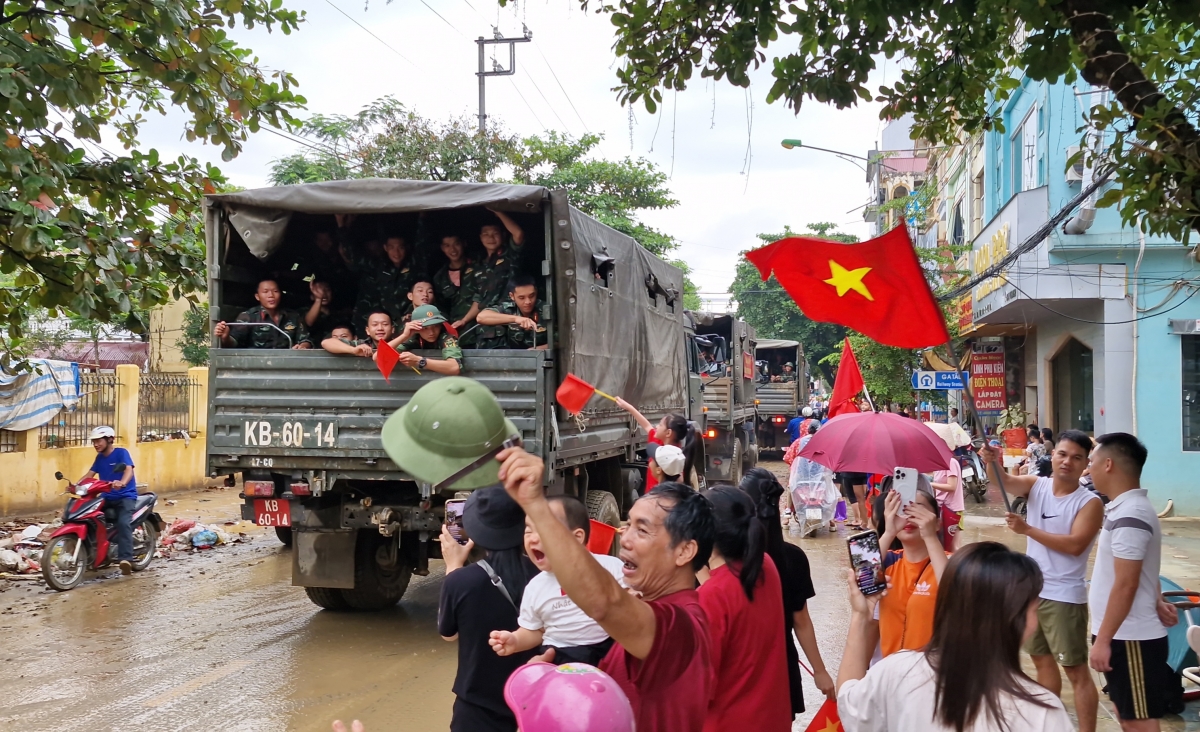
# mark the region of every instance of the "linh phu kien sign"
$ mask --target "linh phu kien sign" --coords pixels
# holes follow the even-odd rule
[[[999,413],[1006,409],[1005,359],[1002,344],[992,343],[978,343],[973,346],[971,362],[970,377],[975,403],[976,413]]]

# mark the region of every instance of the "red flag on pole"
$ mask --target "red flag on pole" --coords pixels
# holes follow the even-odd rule
[[[807,728],[805,732],[844,732],[844,728],[841,722],[838,714],[837,703],[835,699],[827,699],[823,704],[810,724]]]
[[[568,373],[565,379],[556,391],[556,402],[571,414],[577,414],[583,409],[594,394],[615,401],[615,398],[598,390],[589,383],[572,374]]]
[[[853,329],[882,344],[905,348],[919,348],[943,344],[950,339],[942,313],[932,293],[905,226],[899,226],[884,235],[863,243],[845,244],[812,238],[792,237],[746,253],[746,258],[756,266],[764,280],[774,275],[805,315],[816,321],[836,323]]]
[[[377,366],[384,377],[390,384],[390,375],[395,366],[399,361],[399,353],[385,340],[380,340],[378,346],[376,357],[376,362]]]
[[[844,341],[842,354],[835,380],[828,413],[830,418],[847,413],[854,413],[859,411],[854,399],[864,389],[864,381],[855,356],[847,337]]]

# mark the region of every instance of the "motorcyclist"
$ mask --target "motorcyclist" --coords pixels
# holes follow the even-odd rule
[[[111,483],[110,490],[103,494],[106,504],[117,509],[116,524],[119,567],[123,575],[132,573],[133,541],[131,522],[137,496],[133,459],[127,449],[114,446],[115,430],[110,426],[101,426],[93,429],[89,437],[98,455],[91,468],[78,482],[83,482],[95,477]],[[119,464],[125,465],[123,472],[118,474],[114,468]]]

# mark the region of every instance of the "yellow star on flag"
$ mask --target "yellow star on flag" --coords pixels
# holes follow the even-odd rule
[[[842,732],[843,728],[840,722],[830,719],[826,721],[826,726],[819,732]]]
[[[862,280],[871,271],[871,267],[863,267],[852,270],[848,270],[832,259],[829,262],[832,277],[823,281],[837,288],[837,295],[841,297],[851,290],[855,291],[870,301],[875,300]]]

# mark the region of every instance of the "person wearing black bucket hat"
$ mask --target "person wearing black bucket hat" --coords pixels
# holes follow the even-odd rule
[[[438,619],[439,632],[446,640],[458,642],[458,669],[453,688],[456,697],[450,728],[452,732],[513,732],[516,728],[515,718],[504,700],[503,689],[508,676],[532,657],[532,651],[503,657],[492,652],[487,642],[492,630],[517,630],[518,612],[525,587],[539,571],[523,554],[525,519],[524,511],[500,486],[475,489],[463,508],[463,528],[468,540],[461,546],[444,527],[440,540],[446,567],[446,578],[442,585]],[[468,557],[476,547],[484,552],[484,559],[467,565]]]

